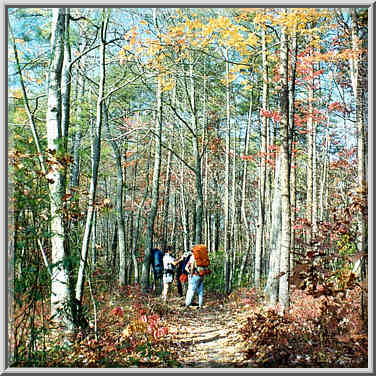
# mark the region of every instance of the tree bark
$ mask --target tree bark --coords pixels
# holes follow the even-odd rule
[[[279,152],[277,156],[275,171],[274,187],[272,207],[272,219],[270,241],[270,246],[269,269],[268,276],[264,292],[269,302],[270,306],[275,306],[278,301],[279,287],[279,283],[278,276],[280,272],[280,238],[282,217],[281,202],[281,156]]]
[[[267,147],[268,120],[266,116],[262,116],[262,126],[260,130],[261,136],[261,154],[260,163],[259,186],[258,213],[258,219],[256,235],[255,264],[255,286],[258,290],[260,288],[262,268],[263,245],[264,233],[265,211],[265,192],[266,170],[266,161],[265,163]],[[262,31],[262,50],[263,72],[263,90],[262,95],[263,99],[262,106],[264,111],[266,111],[268,106],[268,96],[267,55],[266,51],[267,47],[266,42],[265,28],[263,26]]]
[[[240,268],[238,284],[240,286],[242,282],[244,272],[247,261],[250,248],[250,241],[251,243],[250,235],[250,231],[246,209],[247,177],[248,179],[248,162],[244,160],[242,175],[242,187],[240,208],[243,225],[244,230],[245,229],[246,240],[246,244]],[[249,143],[251,128],[251,124],[253,105],[253,94],[252,89],[250,95],[248,118],[246,133],[245,132],[244,151],[244,155],[247,156],[249,151]]]
[[[105,67],[106,41],[106,36],[108,20],[108,17],[105,10],[103,10],[100,31],[101,38],[100,51],[100,71],[99,88],[96,109],[96,119],[95,126],[92,127],[91,146],[91,153],[92,161],[91,172],[92,174],[90,183],[88,208],[84,234],[81,251],[81,255],[76,286],[76,298],[81,304],[83,295],[85,276],[85,271],[90,240],[96,193],[101,149],[101,136],[103,119],[103,115],[105,79],[106,72]]]
[[[226,128],[225,165],[225,182],[224,205],[224,251],[225,255],[224,264],[224,279],[225,293],[230,293],[230,273],[231,251],[229,232],[230,216],[230,94],[229,71],[228,54],[228,50],[226,50],[226,109]]]
[[[108,114],[108,107],[104,105],[104,120],[107,137],[112,148],[116,165],[116,173],[117,171],[116,180],[116,218],[118,225],[118,235],[119,257],[119,277],[118,275],[119,286],[126,286],[126,248],[125,229],[125,225],[123,211],[123,172],[121,152],[119,147],[116,141],[112,139],[112,136],[110,130]]]
[[[290,251],[291,227],[290,185],[289,174],[290,169],[289,160],[289,132],[288,115],[289,109],[288,86],[288,48],[287,33],[284,26],[282,27],[281,36],[281,64],[280,68],[281,86],[281,116],[280,125],[281,147],[281,199],[282,217],[281,248],[280,273],[283,274],[280,278],[279,283],[279,301],[281,305],[281,311],[286,312],[289,308],[289,267]]]
[[[51,221],[52,271],[51,296],[51,315],[56,315],[66,329],[72,329],[72,322],[69,315],[65,314],[66,310],[66,304],[70,304],[70,290],[69,271],[67,267],[65,242],[66,238],[63,209],[64,205],[63,197],[65,193],[64,179],[65,173],[65,168],[61,169],[58,163],[58,159],[65,155],[61,119],[61,77],[64,52],[64,33],[65,17],[63,8],[53,8],[53,14],[51,44],[51,60],[48,74],[47,91],[48,100],[46,117],[47,121],[46,125],[47,129],[48,147],[50,156],[54,161],[47,175],[49,183]]]
[[[161,83],[158,79],[156,96],[157,98],[157,104],[155,122],[155,145],[154,164],[153,175],[151,205],[147,220],[146,229],[145,251],[141,277],[142,291],[147,292],[150,287],[150,277],[151,255],[151,250],[153,246],[154,225],[155,219],[157,213],[159,196],[159,184],[161,161],[161,148],[162,126],[162,116]]]

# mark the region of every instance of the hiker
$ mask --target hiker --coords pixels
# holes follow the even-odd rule
[[[188,288],[186,296],[185,307],[189,307],[191,304],[196,291],[198,295],[198,300],[199,308],[202,308],[203,304],[204,288],[204,275],[212,273],[208,267],[210,263],[208,256],[208,251],[206,246],[202,244],[199,244],[192,247],[192,255],[189,260],[186,266],[186,269],[188,273]]]
[[[152,262],[152,266],[154,278],[153,289],[156,293],[157,291],[157,281],[159,281],[162,279],[163,271],[163,258],[164,254],[161,250],[157,248],[153,248],[151,251]]]
[[[162,277],[163,269],[163,258],[164,254],[163,253],[160,249],[156,248],[153,248],[151,252],[152,262],[152,267],[154,275],[154,279],[156,280],[161,278]]]
[[[186,289],[182,287],[187,284],[188,280],[188,274],[186,270],[185,269],[188,262],[191,256],[191,251],[190,253],[189,251],[182,254],[178,261],[176,271],[176,280],[178,293],[180,297],[183,297],[183,288],[184,290]]]
[[[177,260],[176,262],[172,251],[172,247],[167,247],[167,248],[163,257],[163,268],[164,266],[163,275],[163,286],[162,299],[167,302],[167,297],[169,289],[169,287],[171,284],[173,280],[174,272],[174,268],[178,262]]]

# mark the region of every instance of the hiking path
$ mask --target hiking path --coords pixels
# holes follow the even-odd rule
[[[182,367],[193,368],[228,368],[253,367],[250,363],[244,360],[242,352],[242,340],[238,331],[244,322],[247,316],[244,310],[239,309],[227,302],[221,297],[215,297],[211,296],[205,303],[205,307],[199,310],[197,306],[188,308],[184,308],[184,298],[173,297],[169,299],[169,307],[173,307],[174,315],[174,319],[169,319],[168,324],[173,346],[177,348],[178,361]]]

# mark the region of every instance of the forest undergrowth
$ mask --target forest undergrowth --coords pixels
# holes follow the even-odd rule
[[[204,309],[183,309],[184,299],[177,297],[175,289],[166,304],[159,297],[152,294],[142,294],[139,287],[129,286],[100,295],[96,301],[96,321],[92,314],[88,329],[71,333],[69,339],[49,324],[35,321],[34,333],[39,338],[31,345],[17,348],[17,357],[11,367],[125,368],[133,367],[144,368],[283,368],[310,367],[329,368],[352,368],[367,367],[368,357],[368,337],[366,320],[362,320],[360,288],[349,290],[345,296],[335,297],[322,295],[315,297],[297,289],[292,290],[290,311],[282,317],[278,312],[278,307],[268,309],[263,298],[254,289],[242,288],[227,296],[210,292],[206,292]],[[21,344],[20,321],[14,335]],[[21,309],[14,317],[20,317]]]

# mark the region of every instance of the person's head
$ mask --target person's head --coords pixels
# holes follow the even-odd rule
[[[172,246],[167,246],[165,252],[166,253],[167,253],[172,256],[174,256],[174,250]]]

